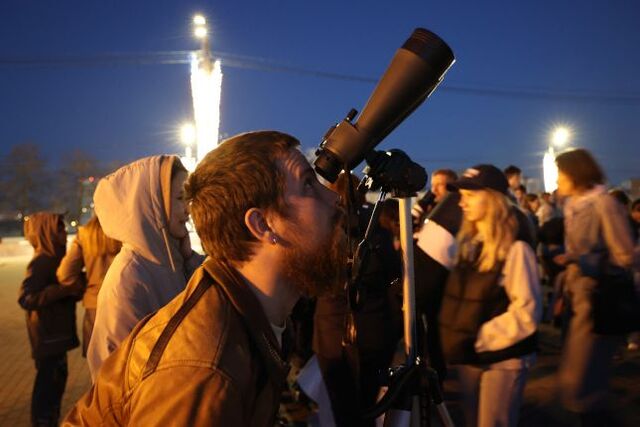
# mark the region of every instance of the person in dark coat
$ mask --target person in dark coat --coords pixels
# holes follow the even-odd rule
[[[32,393],[31,412],[31,421],[33,426],[54,426],[58,425],[62,397],[64,393],[67,376],[67,351],[79,345],[75,321],[75,304],[79,290],[74,287],[61,287],[56,278],[56,270],[66,250],[66,233],[62,215],[42,212],[31,215],[24,220],[24,234],[34,249],[34,255],[27,267],[26,276],[22,283],[18,301],[21,307],[26,310],[27,329],[37,372]]]

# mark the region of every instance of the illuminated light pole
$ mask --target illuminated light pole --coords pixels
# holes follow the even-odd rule
[[[197,135],[195,126],[191,123],[184,123],[180,128],[180,139],[181,143],[185,146],[185,156],[181,158],[183,164],[189,172],[194,172],[196,164],[196,160],[193,154],[193,146],[196,141]]]
[[[543,171],[545,191],[551,193],[557,189],[557,183],[558,173],[557,166],[555,162],[556,153],[554,147],[560,148],[565,146],[571,137],[571,130],[565,126],[558,126],[551,132],[551,140],[548,148],[543,157]]]
[[[200,161],[206,154],[218,145],[220,116],[220,107],[222,76],[220,60],[213,60],[209,45],[209,32],[206,26],[206,19],[201,15],[196,15],[193,19],[195,37],[201,40],[201,49],[191,55],[191,86],[195,120],[196,138],[196,162]]]

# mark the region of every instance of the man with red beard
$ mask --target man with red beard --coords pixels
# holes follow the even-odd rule
[[[282,356],[282,335],[287,317],[301,294],[315,295],[342,281],[345,256],[345,236],[340,224],[342,214],[337,205],[337,195],[322,185],[298,148],[299,142],[291,136],[273,130],[238,135],[227,140],[205,157],[188,180],[185,187],[195,225],[208,258],[193,276],[184,292],[155,314],[142,320],[118,349],[104,363],[92,388],[67,415],[64,425],[161,425],[273,426],[288,368]]]

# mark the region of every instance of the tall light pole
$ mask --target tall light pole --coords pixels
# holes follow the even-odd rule
[[[556,190],[558,173],[557,166],[555,162],[556,153],[554,148],[562,148],[567,144],[571,137],[572,132],[567,126],[557,126],[552,131],[548,148],[543,157],[543,170],[545,191],[550,193]]]
[[[196,132],[195,126],[191,123],[185,123],[181,125],[179,130],[180,136],[180,141],[185,147],[185,155],[181,159],[183,164],[189,172],[194,172],[196,164],[196,159],[193,154],[193,147],[197,137]]]
[[[196,162],[200,161],[206,154],[218,145],[220,116],[220,107],[222,76],[220,60],[214,60],[211,54],[209,30],[206,24],[206,19],[201,14],[193,17],[194,36],[201,41],[201,46],[199,51],[193,53],[191,59],[191,85],[196,132]]]

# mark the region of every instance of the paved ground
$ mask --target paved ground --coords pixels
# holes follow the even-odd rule
[[[29,257],[21,256],[0,258],[0,364],[0,426],[28,426],[30,398],[35,371],[31,357],[25,326],[24,314],[16,302],[18,289]],[[521,426],[578,426],[578,419],[561,409],[556,398],[554,376],[560,351],[560,342],[558,332],[546,326],[542,334],[542,344],[538,362],[531,374],[525,393],[525,402],[522,409],[521,418]],[[612,384],[613,388],[615,414],[610,425],[640,426],[640,352],[631,353],[623,351],[621,359],[615,362],[615,370]],[[79,348],[69,353],[69,377],[63,404],[63,413],[67,411],[70,407],[89,387],[90,381],[85,361],[81,356]],[[77,317],[81,319],[82,309],[79,305]],[[452,413],[456,410],[454,402],[450,402]]]

